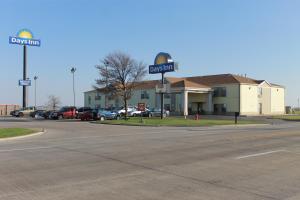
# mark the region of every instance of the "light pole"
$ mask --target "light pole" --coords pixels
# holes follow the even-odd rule
[[[71,72],[73,76],[73,102],[74,100],[73,104],[74,102],[74,108],[75,106],[75,89],[74,76],[76,69],[77,68],[72,67],[71,70]]]
[[[34,76],[34,85],[35,83],[34,88],[34,94],[35,102],[34,100],[35,104],[35,109],[36,107],[36,81],[38,78],[38,76]]]

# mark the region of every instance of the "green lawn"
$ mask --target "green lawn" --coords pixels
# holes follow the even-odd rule
[[[141,118],[137,117],[135,118],[131,118],[127,120],[110,120],[100,121],[97,123],[107,124],[124,125],[128,125],[149,126],[203,126],[224,125],[233,125],[234,123],[234,119],[230,120],[210,119],[203,119],[197,120],[180,118],[170,117],[162,120],[159,118],[143,118],[143,123],[141,123]],[[256,121],[244,120],[240,120],[239,119],[238,124],[260,124],[263,122]]]
[[[276,119],[280,119],[290,121],[300,121],[300,115],[284,115],[280,116],[275,116],[272,118]]]
[[[21,128],[0,128],[0,138],[4,138],[20,136],[31,134],[35,132],[35,131],[31,129]]]

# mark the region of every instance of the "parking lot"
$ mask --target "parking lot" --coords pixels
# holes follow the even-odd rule
[[[272,125],[260,125],[180,128],[176,127],[141,127],[104,125],[72,120],[48,121],[31,120],[16,118],[1,119],[0,127],[17,127],[44,128],[46,132],[41,135],[18,139],[0,141],[0,200],[26,199],[30,200],[77,199],[103,199],[107,200],[160,199],[198,199],[220,199],[241,200],[254,199],[293,200],[300,199],[300,123],[276,123]]]

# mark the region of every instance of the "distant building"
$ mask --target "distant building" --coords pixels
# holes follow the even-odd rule
[[[11,111],[19,109],[19,105],[7,104],[0,104],[0,116],[6,116],[10,115],[10,113]]]
[[[220,75],[200,76],[188,77],[182,78],[166,77],[165,81],[170,87],[169,93],[164,95],[164,108],[170,111],[171,114],[179,114],[183,115],[199,113],[206,114],[224,114],[229,115],[238,112],[242,115],[273,115],[285,113],[285,89],[283,86],[271,83],[265,80],[257,80],[242,76],[230,74],[218,74]],[[129,105],[136,105],[142,101],[150,108],[160,108],[160,94],[156,93],[156,86],[160,84],[160,80],[152,80],[150,81],[144,81],[136,88],[132,97],[129,101]],[[101,90],[92,90],[84,93],[84,102],[85,106],[104,108],[105,104],[110,107],[117,107],[122,106],[122,99],[118,98],[110,98],[109,94],[105,95]]]

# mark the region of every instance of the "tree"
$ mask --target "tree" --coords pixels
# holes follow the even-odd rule
[[[60,98],[53,95],[51,95],[48,97],[48,101],[47,105],[49,108],[53,110],[57,110],[57,109],[61,103]]]
[[[105,93],[115,97],[121,97],[123,101],[125,110],[125,119],[127,118],[127,114],[128,100],[131,98],[133,91],[144,77],[147,73],[146,66],[143,62],[139,62],[132,58],[128,54],[121,52],[115,52],[108,55],[102,60],[100,65],[96,65],[96,67],[99,71],[100,75],[100,78],[96,80],[96,84],[95,89],[103,91]]]

